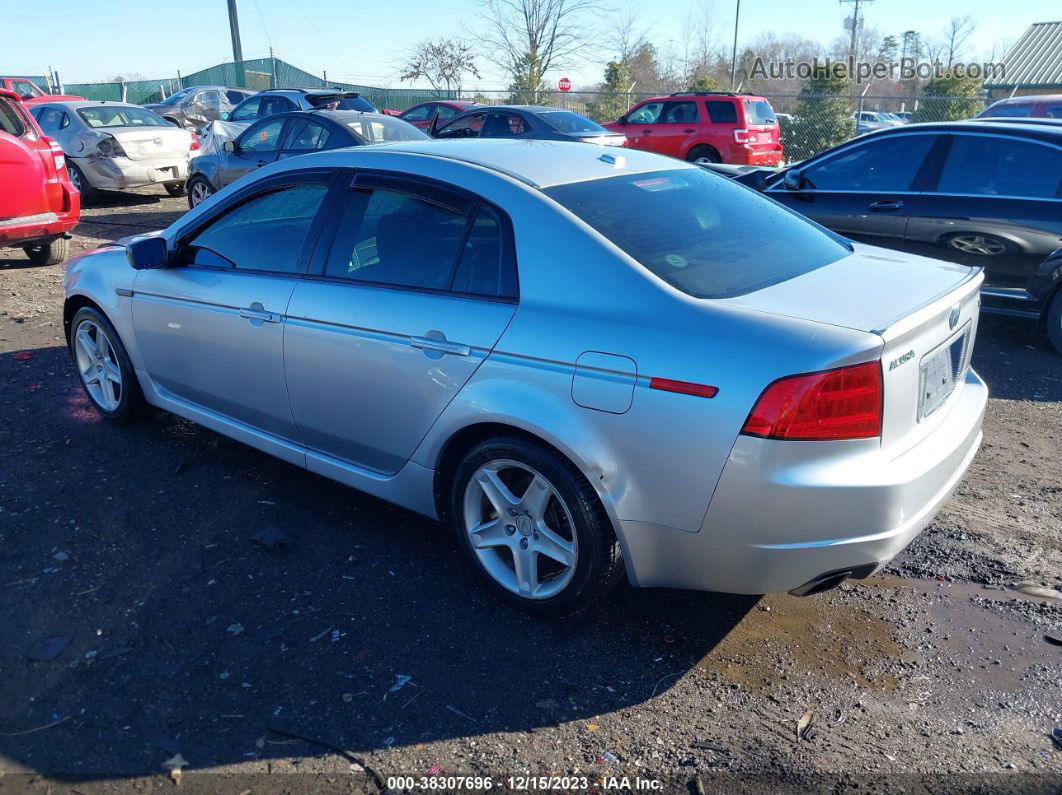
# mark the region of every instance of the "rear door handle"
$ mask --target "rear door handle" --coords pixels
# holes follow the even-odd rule
[[[903,206],[903,200],[881,200],[870,204],[868,209],[872,212],[892,212],[901,209]]]
[[[469,345],[455,342],[451,342],[444,339],[431,338],[418,336],[413,336],[410,343],[412,347],[424,350],[433,351],[448,354],[464,356],[470,355],[471,349]]]
[[[281,314],[265,310],[262,304],[258,302],[253,302],[250,307],[243,307],[238,310],[241,317],[251,320],[253,325],[256,320],[259,324],[262,322],[279,323],[281,320]]]
[[[643,130],[643,135],[648,135],[652,133],[652,130],[650,129],[645,129],[647,130]]]

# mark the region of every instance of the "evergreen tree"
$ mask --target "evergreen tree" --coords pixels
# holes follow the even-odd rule
[[[984,108],[984,101],[980,98],[981,80],[973,78],[957,76],[950,70],[944,74],[929,81],[924,88],[924,96],[912,117],[912,122],[954,121],[971,118]]]
[[[847,95],[851,87],[849,80],[839,78],[824,67],[815,72],[801,91],[794,115],[794,122],[783,127],[783,144],[787,158],[791,161],[804,159],[848,140],[855,134],[855,123],[852,117],[851,102]]]

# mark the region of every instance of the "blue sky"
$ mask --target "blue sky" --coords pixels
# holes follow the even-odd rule
[[[44,13],[39,5],[10,2],[3,12],[4,27],[18,35],[6,36],[0,55],[0,73],[44,73],[50,65],[68,82],[92,81],[136,73],[150,79],[173,76],[178,68],[185,74],[231,58],[225,0],[177,0],[169,2],[50,0]],[[272,44],[279,56],[315,73],[326,69],[334,79],[377,85],[397,85],[402,56],[412,43],[426,37],[458,34],[464,26],[474,25],[475,0],[405,0],[359,3],[348,0],[238,0],[245,57],[264,56]],[[867,22],[887,34],[915,28],[927,35],[940,35],[951,16],[970,14],[978,25],[971,40],[972,54],[987,55],[997,41],[1014,42],[1031,22],[1062,19],[1060,0],[1025,0],[1013,4],[990,0],[877,0],[865,6]],[[851,11],[834,0],[743,0],[739,40],[751,40],[761,33],[792,34],[828,42],[842,34],[842,20]],[[698,0],[658,0],[631,4],[656,43],[682,39],[682,19],[701,4]],[[581,62],[563,70],[578,85],[596,82],[610,53],[603,46],[589,44]],[[719,42],[731,41],[735,0],[716,0],[709,3]],[[503,88],[506,82],[498,72],[485,68],[480,88]],[[609,8],[613,0],[601,0],[603,8]]]

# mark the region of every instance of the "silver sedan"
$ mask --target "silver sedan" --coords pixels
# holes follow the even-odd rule
[[[456,141],[406,143],[324,152],[274,163],[216,194],[164,231],[80,256],[67,268],[64,322],[72,355],[89,398],[105,417],[124,421],[150,403],[307,469],[454,526],[457,543],[491,589],[532,613],[573,613],[595,603],[624,573],[633,584],[752,593],[779,591],[810,594],[872,573],[916,537],[950,496],[979,447],[987,388],[969,365],[978,323],[978,270],[847,242],[734,182],[680,161],[640,152],[562,142]]]

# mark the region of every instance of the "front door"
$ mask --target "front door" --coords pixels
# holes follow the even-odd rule
[[[139,272],[134,285],[133,320],[137,345],[148,377],[164,397],[175,399],[285,440],[298,441],[288,402],[283,363],[283,341],[288,303],[298,278],[304,273],[317,227],[316,220],[328,190],[327,175],[276,185],[223,208],[176,246],[176,266]]]
[[[280,149],[281,135],[287,122],[287,116],[261,120],[244,131],[236,140],[236,152],[223,152],[223,163],[218,173],[219,188],[225,186],[275,160]]]
[[[488,355],[513,315],[516,296],[515,262],[509,221],[497,210],[469,196],[402,177],[380,176],[370,180],[358,178],[344,206],[338,207],[327,226],[335,232],[330,246],[323,246],[313,269],[319,276],[299,282],[291,299],[285,347],[285,366],[294,422],[309,449],[384,474],[394,474],[408,461],[427,431]]]

